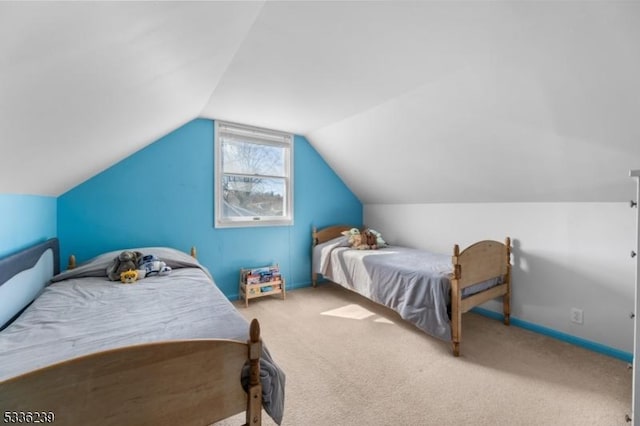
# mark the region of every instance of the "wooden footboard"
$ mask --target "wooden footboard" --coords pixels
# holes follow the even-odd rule
[[[485,240],[471,245],[461,252],[458,245],[455,245],[452,260],[453,272],[450,277],[451,283],[451,338],[454,356],[459,356],[462,330],[462,314],[479,305],[495,298],[502,297],[503,305],[504,323],[509,326],[510,320],[511,273],[511,239],[507,237],[504,244],[497,241]],[[313,247],[337,237],[344,231],[355,227],[350,225],[337,225],[318,230],[313,226],[312,233],[312,260],[313,258]],[[465,288],[496,278],[500,278],[500,284],[467,297],[461,297]],[[313,286],[316,287],[317,277],[312,265],[311,273]]]
[[[254,319],[251,324],[249,341],[245,343],[236,341],[207,339],[160,342],[127,347],[96,353],[66,361],[21,375],[0,383],[0,402],[5,412],[35,412],[55,416],[56,423],[71,425],[99,424],[104,425],[144,424],[165,425],[192,425],[210,424],[246,410],[247,425],[261,425],[262,398],[259,366],[262,346],[258,321]],[[241,386],[241,370],[247,362],[250,368],[248,393]]]
[[[452,344],[454,356],[459,356],[462,326],[462,314],[472,308],[492,299],[503,296],[504,325],[509,325],[510,319],[511,271],[510,259],[511,255],[510,237],[507,237],[504,244],[496,241],[480,241],[460,252],[458,245],[454,245],[454,253],[452,258],[453,268],[451,279],[451,316]],[[499,276],[502,282],[498,285],[463,299],[462,293],[465,288],[492,279]]]

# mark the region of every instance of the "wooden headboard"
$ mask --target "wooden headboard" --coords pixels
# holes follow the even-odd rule
[[[332,239],[340,236],[343,231],[352,229],[356,226],[349,225],[336,225],[328,227],[319,230],[315,227],[312,228],[312,244],[315,245],[328,241]]]

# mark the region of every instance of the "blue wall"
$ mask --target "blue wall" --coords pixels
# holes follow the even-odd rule
[[[219,287],[230,298],[237,297],[239,268],[279,263],[290,289],[310,284],[310,265],[311,227],[342,223],[362,224],[362,204],[303,137],[295,136],[294,155],[294,226],[214,229],[213,164],[214,127],[212,120],[198,119],[185,125],[59,197],[58,202],[58,234],[61,245],[61,260],[73,252],[80,262],[105,251],[134,247],[164,245],[187,251],[193,244],[197,247],[199,260],[211,271]]]
[[[57,208],[55,197],[26,195],[0,194],[0,257],[11,254],[34,244],[56,236]]]

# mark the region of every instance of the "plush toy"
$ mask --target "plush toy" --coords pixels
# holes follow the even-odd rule
[[[342,232],[342,235],[349,237],[348,240],[349,245],[353,248],[362,250],[371,248],[363,240],[363,236],[357,228],[351,228],[350,230]]]
[[[141,274],[145,277],[156,275],[167,275],[171,272],[171,268],[167,266],[165,262],[160,260],[157,256],[153,255],[145,255],[138,261],[138,271],[139,275]]]
[[[132,284],[136,282],[138,278],[138,272],[135,270],[129,270],[121,273],[121,282],[125,284]]]
[[[377,241],[377,237],[370,231],[372,230],[367,229],[361,234],[363,243],[369,247],[370,249],[374,249],[374,250],[378,248]]]
[[[121,280],[121,273],[126,272],[130,270],[136,270],[138,263],[139,259],[142,258],[142,253],[135,251],[122,251],[112,262],[107,268],[107,274],[108,278],[112,281],[117,281]]]
[[[348,244],[353,247],[354,245],[359,244],[361,243],[361,239],[360,232],[357,228],[351,228],[350,230],[346,230],[342,232],[342,235],[348,237]]]
[[[378,247],[386,247],[387,245],[386,241],[382,238],[382,234],[379,232],[373,229],[368,229],[367,231],[375,236],[376,239],[375,244]]]

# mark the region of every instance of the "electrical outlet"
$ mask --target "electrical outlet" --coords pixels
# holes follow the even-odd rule
[[[576,308],[572,308],[571,311],[571,322],[579,324],[583,324],[583,310]]]

